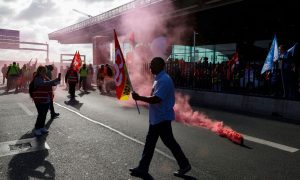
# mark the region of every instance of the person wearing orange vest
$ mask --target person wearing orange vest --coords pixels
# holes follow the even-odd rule
[[[60,80],[60,77],[55,79],[55,80],[46,81],[46,68],[43,66],[39,66],[34,77],[32,81],[33,85],[33,90],[31,95],[37,109],[38,114],[37,119],[35,124],[34,135],[39,137],[40,136],[48,133],[48,131],[45,127],[45,122],[50,103],[50,102],[52,98],[52,86],[54,86],[58,84]]]
[[[70,99],[73,100],[75,100],[75,89],[76,85],[78,82],[78,76],[77,71],[74,70],[72,65],[68,70],[65,76],[65,82],[69,84],[69,93],[71,97]]]

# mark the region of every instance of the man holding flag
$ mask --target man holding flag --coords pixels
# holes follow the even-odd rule
[[[169,75],[164,71],[165,63],[163,59],[159,57],[154,58],[151,62],[150,67],[152,74],[156,75],[151,96],[147,97],[141,96],[133,91],[123,55],[117,38],[116,32],[114,30],[115,42],[115,78],[117,98],[121,100],[127,100],[132,90],[132,96],[135,101],[139,100],[150,104],[149,109],[149,121],[150,123],[142,157],[137,167],[129,169],[131,171],[131,175],[148,179],[152,179],[151,175],[148,173],[151,160],[153,156],[156,144],[159,137],[160,137],[166,146],[170,149],[177,161],[180,169],[173,174],[176,176],[181,176],[191,170],[191,165],[173,136],[171,123],[175,118],[175,113],[173,107],[175,103],[175,91],[173,82]],[[139,112],[138,105],[137,107]]]
[[[286,46],[282,44],[279,48],[278,45],[277,40],[276,36],[275,36],[268,54],[260,74],[267,72],[266,75],[272,74],[271,82],[272,86],[277,90],[275,90],[277,95],[281,95],[286,96],[286,88],[290,89],[290,84],[288,84],[290,76],[291,75],[289,75],[292,69],[291,66],[291,62],[290,57],[294,55],[295,48],[297,44],[297,42],[294,46],[287,50]],[[280,88],[280,84],[282,85]]]
[[[78,82],[78,71],[81,65],[81,60],[79,52],[75,51],[77,52],[75,53],[69,69],[68,69],[66,74],[65,77],[65,82],[69,84],[69,90],[70,98],[71,100],[75,100],[75,89],[76,85]]]
[[[153,86],[152,92],[150,96],[141,96],[133,91],[132,95],[133,99],[149,103],[149,121],[150,123],[142,157],[137,168],[130,169],[133,176],[140,176],[144,177],[148,175],[149,166],[154,153],[155,148],[158,138],[160,137],[164,144],[170,149],[178,164],[180,168],[178,171],[174,172],[174,176],[181,176],[191,170],[191,166],[188,160],[184,154],[181,148],[173,136],[171,123],[175,118],[175,114],[173,109],[175,102],[175,91],[174,86],[172,80],[168,74],[164,71],[165,63],[163,59],[159,57],[155,57],[151,62],[150,69],[153,75],[155,75],[155,80]]]
[[[279,92],[278,91],[280,85],[278,85],[280,74],[277,67],[278,65],[278,60],[279,56],[278,45],[276,36],[275,35],[271,45],[271,46],[265,61],[263,67],[261,71],[261,75],[265,73],[266,77],[265,79],[270,79],[272,88],[275,94]],[[275,69],[274,66],[274,62],[275,64]],[[272,75],[271,76],[271,77],[268,76]]]
[[[296,77],[294,77],[293,73],[295,73],[292,67],[293,67],[292,56],[294,55],[294,51],[297,44],[296,44],[291,48],[289,49],[288,50],[286,45],[280,45],[279,48],[279,69],[281,70],[282,84],[283,93],[283,97],[288,97],[295,96],[296,92],[294,92],[296,88],[292,86],[297,83],[296,81]]]

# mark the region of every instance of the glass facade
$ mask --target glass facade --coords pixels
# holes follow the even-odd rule
[[[236,46],[235,42],[230,44],[223,44],[211,45],[195,46],[195,51],[193,46],[173,45],[172,48],[172,53],[169,57],[169,60],[175,60],[175,59],[179,60],[183,60],[186,62],[193,62],[202,61],[204,57],[207,57],[209,63],[221,63],[224,61],[228,60],[233,53],[236,52]]]

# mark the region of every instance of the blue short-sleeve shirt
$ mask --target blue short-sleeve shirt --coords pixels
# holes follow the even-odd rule
[[[155,80],[153,84],[152,95],[156,96],[162,99],[161,103],[151,104],[149,106],[149,121],[151,125],[154,125],[166,120],[171,121],[175,119],[175,115],[173,107],[174,107],[175,101],[175,94],[174,85],[172,80],[168,74],[164,71],[161,71],[160,73],[156,75]]]

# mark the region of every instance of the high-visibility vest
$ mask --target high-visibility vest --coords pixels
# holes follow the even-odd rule
[[[79,72],[80,73],[80,77],[87,77],[88,71],[88,69],[86,68],[81,68]]]
[[[46,86],[39,86],[36,90],[32,92],[32,97],[35,103],[39,104],[42,103],[48,103],[50,98],[51,100],[52,98],[52,96],[50,96],[50,89],[52,94],[52,86],[48,86],[50,85]]]
[[[18,75],[19,71],[18,72],[18,67],[15,65],[11,65],[13,66],[10,66],[9,70],[8,75]]]
[[[68,79],[68,83],[77,83],[78,79],[76,75],[77,72],[73,70],[71,70],[70,72],[69,70]]]

